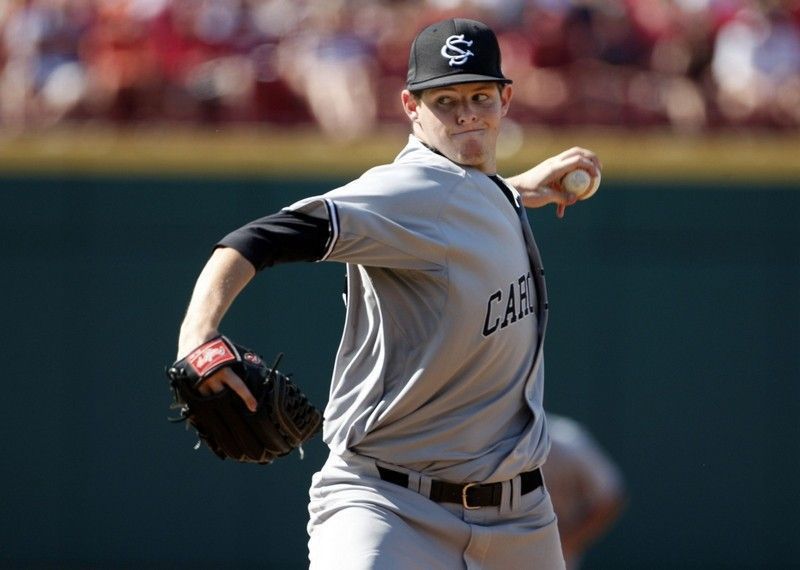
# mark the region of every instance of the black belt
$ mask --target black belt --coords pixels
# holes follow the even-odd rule
[[[436,502],[459,503],[466,509],[475,509],[487,506],[499,506],[501,502],[503,482],[482,484],[478,483],[465,483],[459,484],[436,480],[432,480],[429,498]],[[524,495],[540,487],[543,483],[541,471],[537,469],[520,474],[521,485],[520,494]],[[388,482],[408,488],[409,482],[408,474],[392,470],[381,466],[377,466],[381,479]]]

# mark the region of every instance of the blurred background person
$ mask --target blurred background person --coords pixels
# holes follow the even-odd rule
[[[556,514],[567,570],[577,570],[588,550],[608,532],[621,515],[626,501],[626,492],[623,476],[619,467],[584,426],[575,420],[548,412],[547,417],[552,447],[543,469],[547,487],[551,495]]]
[[[375,14],[368,2],[349,0],[333,0],[323,3],[312,3],[303,29],[286,41],[281,50],[282,71],[289,85],[305,100],[321,130],[332,139],[349,140],[365,136],[374,129],[377,117],[377,65],[375,53],[379,29],[371,25],[379,20],[369,21],[363,13]],[[386,20],[382,25],[390,25]]]
[[[797,127],[800,123],[800,30],[797,23],[800,12],[796,2],[794,17],[790,10],[778,4],[754,4],[744,4],[733,16],[721,26],[715,40],[711,67],[716,89],[715,101],[725,122],[733,125],[771,127]]]
[[[79,51],[81,38],[92,26],[92,8],[88,0],[24,0],[26,1],[0,3],[0,37],[2,41],[0,52],[0,121],[7,132],[11,133],[51,126],[60,121],[80,103],[86,91],[86,72]]]

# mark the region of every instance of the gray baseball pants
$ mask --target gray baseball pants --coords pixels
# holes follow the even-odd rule
[[[331,454],[323,467],[312,479],[309,508],[309,557],[311,570],[460,570],[561,570],[565,568],[555,516],[549,494],[543,486],[520,496],[519,476],[504,483],[500,505],[469,510],[457,503],[437,503],[427,498],[431,479],[419,473],[409,472],[409,489],[380,479],[375,460],[357,455],[339,456]]]

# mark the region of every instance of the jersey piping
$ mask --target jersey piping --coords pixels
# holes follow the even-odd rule
[[[324,255],[320,258],[320,262],[326,260],[334,250],[340,233],[338,211],[335,203],[329,199],[324,199],[324,203],[328,214],[329,226],[329,237],[326,245]]]

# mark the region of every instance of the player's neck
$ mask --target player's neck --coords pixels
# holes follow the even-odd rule
[[[443,153],[435,147],[421,138],[417,133],[413,133],[415,137],[421,144],[429,150],[443,157],[457,165],[463,168],[475,168],[479,170],[488,176],[497,176],[496,168],[489,172],[488,172],[482,168],[478,168],[473,166],[459,163],[455,161]]]

